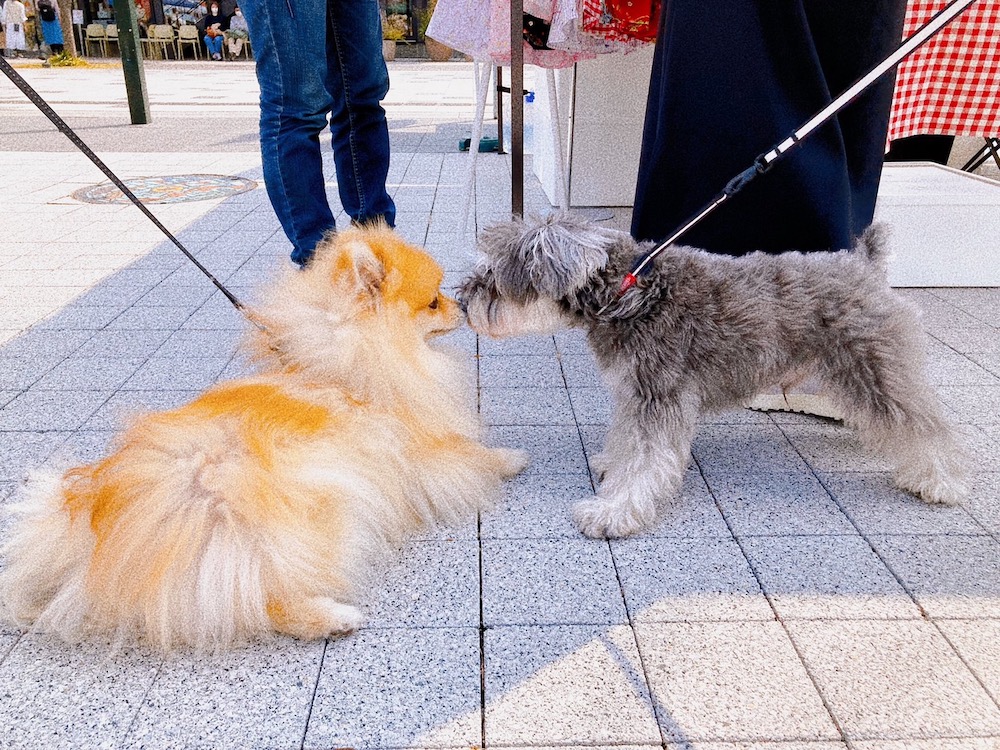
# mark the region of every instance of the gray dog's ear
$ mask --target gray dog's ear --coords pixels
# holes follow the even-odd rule
[[[509,222],[488,228],[480,235],[478,246],[494,271],[498,292],[523,299],[534,292],[543,297],[558,299],[583,288],[595,273],[607,265],[609,249],[622,240],[620,232],[599,226],[568,213],[557,213],[542,217],[534,216],[522,221]]]

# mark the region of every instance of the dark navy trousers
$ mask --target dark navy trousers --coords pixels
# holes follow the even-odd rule
[[[755,157],[785,138],[897,47],[901,40],[906,0],[665,0],[650,84],[631,233],[638,239],[662,240],[725,187],[729,180],[752,164]],[[754,251],[845,249],[871,223],[883,159],[894,80],[890,72],[836,117],[753,181],[682,238],[681,242],[732,255]]]

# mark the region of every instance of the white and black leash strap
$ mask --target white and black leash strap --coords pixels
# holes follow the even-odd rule
[[[732,179],[720,193],[691,217],[665,240],[643,256],[624,277],[615,298],[601,309],[598,314],[602,313],[637,283],[639,275],[646,271],[653,259],[759,174],[764,173],[784,154],[833,117],[883,75],[893,68],[947,25],[977,0],[954,0],[905,41],[891,54],[785,139],[756,158],[752,166]]]
[[[71,142],[95,164],[122,193],[146,215],[165,235],[223,294],[237,309],[246,315],[247,311],[244,305],[206,268],[187,249],[156,217],[127,186],[81,139],[76,133],[2,56],[0,56],[0,69],[55,126],[68,137]]]

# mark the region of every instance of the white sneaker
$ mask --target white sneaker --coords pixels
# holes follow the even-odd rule
[[[745,408],[758,411],[778,411],[800,413],[834,420],[843,421],[844,416],[841,410],[837,408],[830,397],[824,393],[821,386],[812,378],[788,388],[776,386],[759,394],[745,404]]]

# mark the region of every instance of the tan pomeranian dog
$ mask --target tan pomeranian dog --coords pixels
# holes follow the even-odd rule
[[[305,271],[290,270],[272,287],[254,316],[262,325],[247,341],[262,374],[219,384],[186,406],[137,418],[106,459],[35,484],[18,507],[0,578],[0,594],[9,620],[74,641],[92,634],[144,641],[164,651],[184,646],[213,651],[276,632],[308,640],[353,631],[362,623],[357,594],[400,541],[434,522],[453,523],[466,519],[496,496],[501,482],[525,468],[526,453],[485,447],[462,360],[427,341],[462,324],[457,302],[441,294],[442,271],[432,258],[383,226],[343,231],[326,239]]]

